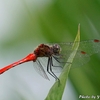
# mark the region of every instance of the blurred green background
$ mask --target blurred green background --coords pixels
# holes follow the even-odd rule
[[[81,25],[81,40],[95,39],[93,38],[100,39],[100,34],[100,22],[99,24],[100,16],[100,0],[0,0],[0,68],[20,59],[25,56],[29,53],[33,51],[35,47],[41,43],[56,42],[73,42],[77,32],[79,22]],[[28,63],[26,63],[12,69],[8,71],[0,76],[0,100],[44,100],[49,90],[55,81],[49,74],[49,76],[51,81],[46,80],[44,79],[40,76],[34,70],[32,62]],[[100,95],[100,53],[96,54],[91,57],[91,61],[82,67],[72,69],[69,74],[69,77],[62,100],[93,100],[92,96],[95,96]],[[79,98],[80,95],[89,96],[91,97],[87,99],[85,98]]]

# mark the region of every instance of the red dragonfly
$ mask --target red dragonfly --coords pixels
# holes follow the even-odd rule
[[[59,67],[58,65],[54,65],[57,64],[54,62],[63,63],[69,63],[71,62],[67,62],[67,60],[72,52],[72,48],[73,42],[69,42],[67,43],[58,43],[46,45],[47,44],[40,44],[33,52],[33,53],[28,54],[26,57],[18,61],[11,64],[0,69],[0,74],[1,74],[10,69],[20,64],[27,62],[32,61],[38,65],[39,66],[35,66],[33,67],[38,68],[38,71],[40,75],[47,79],[49,79],[43,67],[43,65],[42,65],[40,60],[39,59],[39,58],[43,58],[43,57],[48,59],[47,64],[47,72],[57,80],[59,80],[57,76],[55,74],[52,69],[55,68]],[[73,61],[72,66],[80,66],[86,63],[90,60],[90,56],[94,54],[99,52],[100,50],[100,40],[94,39],[95,40],[90,40],[82,41],[81,40],[80,45],[77,51],[76,55],[74,59],[74,63]],[[80,42],[75,42],[78,43]]]

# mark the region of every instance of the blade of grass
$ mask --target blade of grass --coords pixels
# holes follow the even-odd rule
[[[62,98],[62,97],[66,83],[67,79],[68,79],[68,75],[71,67],[71,64],[66,63],[62,72],[60,76],[59,77],[60,81],[60,85],[58,81],[56,81],[50,90],[45,100],[61,100]],[[80,39],[80,23],[78,26],[78,32],[73,45],[72,47],[72,51],[73,51],[70,56],[67,62],[68,62],[72,63],[76,53],[79,46]],[[77,42],[78,40],[79,42]]]

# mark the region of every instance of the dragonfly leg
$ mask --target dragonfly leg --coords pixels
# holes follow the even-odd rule
[[[57,62],[62,63],[57,59],[60,59],[54,56],[53,57]]]
[[[61,68],[63,66],[55,66],[53,63],[52,56],[51,59],[51,66],[56,67],[60,67]],[[56,61],[58,62],[57,59]],[[59,61],[59,63],[60,63],[60,62]]]
[[[52,67],[52,58],[50,56],[48,59],[47,70],[47,72],[57,80],[60,81],[58,77],[53,73],[52,69],[51,65]]]
[[[62,62],[57,59],[61,59],[59,58],[58,58],[54,56],[53,57],[57,62],[62,63],[66,63],[73,64],[71,62],[67,62],[66,60],[66,62]],[[56,67],[55,65],[54,67]],[[58,65],[58,67],[59,67],[59,66]]]

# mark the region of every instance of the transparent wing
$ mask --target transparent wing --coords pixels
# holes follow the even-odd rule
[[[37,59],[35,63],[34,61],[34,67],[39,74],[44,78],[49,80],[49,79],[43,67],[38,59]]]
[[[90,57],[86,52],[78,51],[77,52],[73,61],[72,66],[73,67],[78,67],[82,66],[88,62],[89,62],[90,58]]]
[[[83,65],[87,63],[88,61],[89,63],[90,57],[86,52],[80,51],[78,50],[76,54],[72,63],[71,62],[67,62],[66,57],[67,56],[63,55],[62,56],[57,58],[56,56],[56,58],[59,63],[61,63],[62,67],[66,64],[65,63],[73,64],[72,65],[72,67],[78,67]],[[56,64],[55,63],[55,65],[56,65]]]
[[[86,52],[86,53],[90,56],[94,54],[99,52],[100,50],[100,40],[96,40],[95,38],[95,40],[91,40],[85,41],[80,42],[79,50],[82,51]]]
[[[94,39],[96,40],[91,40],[81,41],[78,49],[80,51],[84,51],[85,52],[90,56],[94,54],[99,52],[100,50],[100,40],[98,40]],[[59,46],[60,44],[61,50],[61,54],[63,54],[67,56],[65,57],[69,57],[69,56],[72,51],[73,42],[68,42],[70,43],[58,43]],[[74,43],[80,43],[78,41]]]
[[[76,55],[72,64],[74,66],[80,66],[85,64],[90,60],[90,56],[94,54],[99,52],[100,50],[100,40],[98,40],[94,39],[96,40],[91,40],[81,41],[78,49]],[[55,43],[57,44],[61,47],[61,51],[59,56],[61,56],[57,58],[59,62],[71,63],[66,61],[68,60],[68,59],[70,55],[73,51],[72,50],[73,42],[68,42],[70,43]],[[75,43],[80,43],[78,41]]]

